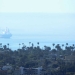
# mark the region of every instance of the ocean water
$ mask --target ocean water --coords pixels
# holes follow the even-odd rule
[[[62,45],[62,44],[66,45],[66,43],[69,43],[69,45],[75,44],[75,33],[74,35],[75,27],[75,14],[67,14],[61,13],[63,14],[56,13],[58,14],[44,13],[0,13],[0,31],[5,29],[6,27],[9,28],[10,32],[12,33],[12,37],[9,39],[0,38],[0,44],[1,42],[3,46],[4,45],[8,43],[10,44],[9,47],[13,50],[15,50],[19,48],[19,44],[20,42],[22,48],[22,43],[23,43],[27,46],[29,46],[29,42],[33,43],[35,47],[36,45],[37,47],[37,42],[41,43],[39,44],[42,49],[45,46],[43,45],[50,46],[52,49],[53,47],[52,45],[53,43]]]
[[[42,35],[38,36],[30,36],[32,35],[27,36],[22,34],[22,35],[20,34],[16,35],[11,35],[13,36],[9,39],[4,38],[0,38],[0,43],[2,43],[2,45],[7,45],[9,42],[9,48],[13,50],[17,50],[19,48],[19,44],[21,44],[20,48],[23,46],[22,43],[23,43],[27,46],[29,47],[29,43],[30,41],[32,45],[33,42],[34,46],[37,46],[37,42],[39,42],[39,46],[42,48],[44,48],[45,45],[50,47],[53,48],[52,44],[55,43],[55,45],[58,44],[60,44],[61,47],[63,43],[65,47],[67,42],[69,45],[69,46],[73,46],[71,45],[75,44],[75,41],[71,39],[67,39],[64,35],[63,37],[59,36],[43,36],[45,35],[41,36]],[[62,39],[63,38],[65,39]]]

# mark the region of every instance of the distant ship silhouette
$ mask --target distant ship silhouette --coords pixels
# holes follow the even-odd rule
[[[12,35],[7,27],[5,30],[4,29],[0,35],[0,38],[10,38]]]

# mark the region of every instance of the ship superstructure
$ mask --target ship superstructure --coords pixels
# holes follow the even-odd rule
[[[12,35],[10,32],[8,28],[7,28],[1,32],[0,37],[1,38],[10,38]]]

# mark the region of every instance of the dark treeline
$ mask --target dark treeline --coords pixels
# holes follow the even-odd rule
[[[75,69],[75,48],[74,43],[72,46],[68,46],[68,43],[66,43],[66,47],[63,43],[61,47],[60,44],[52,44],[53,46],[52,50],[51,47],[47,46],[44,46],[43,50],[41,47],[40,49],[40,45],[38,41],[37,46],[36,48],[33,43],[29,42],[29,47],[27,47],[24,43],[20,44],[19,43],[19,49],[15,50],[11,50],[10,48],[10,44],[8,43],[7,45],[3,45],[3,47],[1,43],[0,46],[0,67],[7,64],[7,63],[11,64],[14,68],[17,66],[24,66],[26,68],[35,68],[41,66],[42,66],[44,70],[46,73],[46,74],[57,75],[74,75]],[[22,46],[21,48],[20,46],[21,44]]]

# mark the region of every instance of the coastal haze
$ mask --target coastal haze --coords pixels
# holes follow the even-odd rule
[[[75,0],[0,0],[0,75],[75,75]]]
[[[58,0],[51,0],[53,1],[47,0],[48,1],[43,0],[39,1],[41,0],[36,1],[32,0],[33,1],[27,0],[28,1],[22,0],[12,0],[14,1],[6,0],[0,0],[0,31],[6,28],[7,26],[12,34],[12,37],[10,39],[6,39],[0,38],[0,42],[4,44],[10,43],[11,46],[14,46],[11,48],[15,48],[14,47],[15,46],[19,47],[18,46],[19,43],[26,43],[27,46],[29,42],[30,42],[34,43],[36,46],[37,42],[41,42],[40,43],[41,46],[46,45],[50,45],[50,43],[64,43],[68,42],[69,43],[74,43],[75,41],[75,37],[74,39],[75,33],[74,35],[75,25],[75,8],[74,10],[75,4],[74,6],[75,1],[74,0],[70,1],[72,0],[60,0],[62,1]]]

